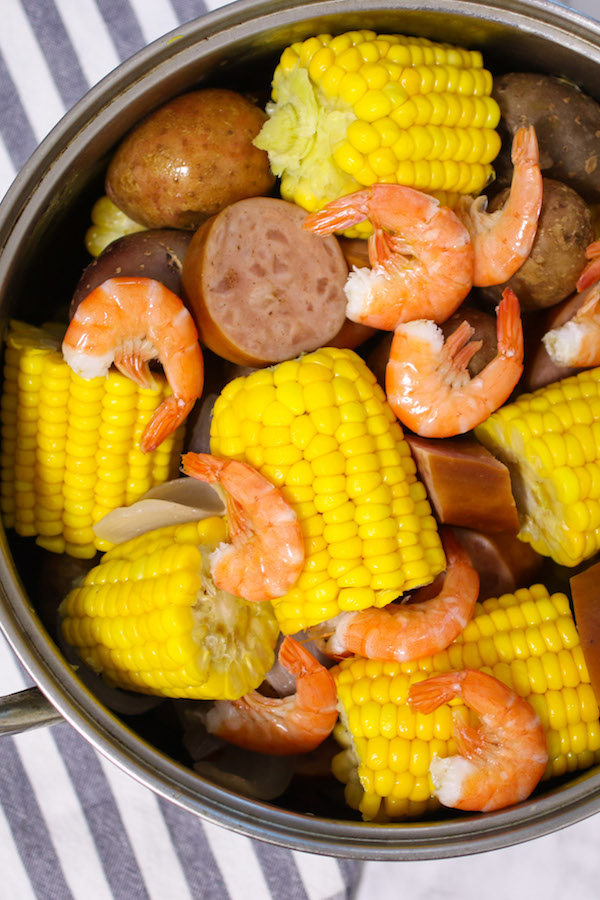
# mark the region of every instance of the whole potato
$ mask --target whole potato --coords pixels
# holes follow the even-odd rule
[[[120,144],[109,164],[104,188],[112,201],[131,218],[149,228],[167,227],[194,230],[206,219],[237,200],[269,193],[274,184],[267,153],[254,147],[252,143],[267,117],[260,108],[240,94],[227,89],[207,88],[181,95],[162,106],[139,123]]]
[[[184,257],[193,234],[188,231],[169,229],[153,229],[123,236],[111,242],[100,255],[85,268],[76,287],[71,301],[70,316],[72,316],[80,302],[93,290],[108,279],[117,276],[137,276],[150,278],[161,282],[170,290],[180,297],[181,291],[181,275]]]
[[[557,77],[534,73],[509,73],[495,78],[492,95],[499,104],[502,116],[500,126],[511,138],[520,126],[534,125],[540,149],[540,166],[545,175],[568,184],[589,202],[600,202],[600,104],[579,90],[576,86]],[[510,139],[503,142],[503,149],[495,164],[499,183],[508,183],[510,179]]]
[[[585,250],[593,238],[592,216],[587,205],[577,192],[567,185],[552,179],[543,178],[543,201],[535,240],[529,257],[511,278],[504,284],[481,289],[481,294],[487,301],[495,304],[499,302],[504,288],[509,287],[515,292],[523,310],[540,309],[553,306],[566,298],[576,289],[576,283],[586,262]],[[508,187],[490,201],[489,209],[492,213],[504,204],[509,192]]]

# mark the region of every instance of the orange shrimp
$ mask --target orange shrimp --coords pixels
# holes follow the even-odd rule
[[[542,203],[543,185],[539,162],[538,145],[534,127],[519,128],[513,137],[512,150],[513,174],[509,196],[504,206],[492,213],[486,212],[488,199],[484,194],[474,198],[460,198],[456,211],[470,232],[474,251],[474,266],[473,285],[479,287],[504,283],[517,271],[529,256],[536,234]]]
[[[466,321],[444,341],[442,330],[431,321],[420,321],[399,325],[394,334],[386,370],[386,390],[388,401],[399,420],[416,434],[427,437],[448,437],[467,432],[482,422],[505,402],[518,382],[523,370],[524,345],[518,298],[510,289],[506,289],[497,310],[497,355],[479,374],[471,378],[467,370],[468,362],[481,346],[480,341],[470,341],[474,329]]]
[[[586,250],[586,257],[589,261],[583,270],[577,282],[577,291],[582,292],[600,280],[600,239],[590,244]]]
[[[543,343],[549,356],[554,363],[561,366],[584,367],[600,365],[600,281],[595,281],[583,293],[588,293],[584,301],[573,317],[562,325],[548,331],[542,338]]]
[[[448,671],[412,685],[409,692],[409,704],[417,710],[428,714],[456,697],[462,697],[464,703],[479,716],[478,727],[468,724],[458,709],[454,715],[454,737],[460,754],[442,759],[434,754],[430,764],[430,773],[436,795],[443,805],[459,809],[485,812],[503,808],[525,800],[537,785],[545,771],[548,758],[545,730],[532,706],[524,699],[493,676],[474,670]]]
[[[292,674],[296,675],[296,693],[284,698],[270,698],[255,691],[238,700],[230,701],[217,701],[205,716],[205,723],[208,731],[240,747],[269,755],[286,755],[309,752],[317,747],[331,734],[338,718],[336,686],[331,673],[311,655],[309,651],[288,635],[281,644],[278,656],[279,662]]]
[[[440,530],[448,564],[442,588],[437,596],[421,602],[396,604],[381,608],[372,608],[360,611],[343,613],[334,619],[335,632],[325,643],[324,652],[336,657],[353,654],[369,658],[407,662],[431,655],[446,648],[462,631],[471,617],[479,592],[479,576],[467,553],[450,530],[446,528]]]
[[[367,218],[371,221],[375,232],[369,239],[369,255],[372,268],[353,268],[346,283],[347,317],[356,322],[384,330],[393,330],[398,323],[425,318],[441,323],[452,315],[471,289],[473,274],[473,249],[468,231],[452,210],[439,204],[433,197],[411,188],[400,185],[377,183],[368,188],[337,199],[306,218],[303,228],[322,235],[345,229]]]
[[[153,388],[154,382],[147,361],[157,358],[162,365],[172,393],[158,408],[144,430],[140,443],[143,452],[152,451],[184,421],[202,392],[204,379],[204,364],[196,327],[191,315],[179,298],[158,281],[140,277],[116,277],[107,280],[89,294],[78,306],[64,336],[62,347],[64,359],[73,370],[84,379],[105,376],[113,363],[121,372],[143,388]]]
[[[232,543],[221,544],[211,555],[211,569],[216,586],[248,601],[257,602],[270,600],[283,596],[294,584],[303,566],[305,553],[302,535],[295,511],[284,499],[279,489],[247,463],[231,459],[220,458],[207,454],[188,452],[182,456],[182,472],[207,483],[220,485],[224,491]]]

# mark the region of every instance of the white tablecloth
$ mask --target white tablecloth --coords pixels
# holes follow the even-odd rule
[[[362,873],[358,894],[359,900],[434,897],[488,898],[529,895],[558,897],[561,872],[577,898],[592,897],[598,874],[597,854],[590,844],[599,831],[599,817],[527,845],[478,857],[425,863],[358,863],[281,849],[252,840],[204,822],[156,796],[103,758],[67,724],[51,727],[0,741],[0,896],[9,900],[186,900],[190,898],[232,900],[333,900],[354,895]],[[0,198],[38,143],[86,90],[138,49],[182,24],[223,4],[217,0],[67,0],[0,0]],[[8,694],[32,683],[0,635],[0,693]],[[598,0],[577,0],[569,5],[598,17]],[[543,869],[531,884],[519,881],[533,859]],[[576,864],[575,869],[563,862],[566,852]],[[493,869],[495,878],[483,877]]]

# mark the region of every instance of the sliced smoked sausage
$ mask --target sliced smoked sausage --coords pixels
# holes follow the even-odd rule
[[[325,345],[337,335],[345,321],[346,298],[343,291],[349,268],[335,236],[321,237],[302,230],[306,212],[294,204],[276,198],[256,197],[234,203],[203,224],[195,234],[186,253],[182,275],[184,298],[196,321],[202,342],[218,355],[237,364],[259,366],[278,362]]]

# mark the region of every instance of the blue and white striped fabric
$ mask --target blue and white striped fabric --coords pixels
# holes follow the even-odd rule
[[[101,756],[67,724],[0,740],[0,896],[9,900],[243,900],[339,900],[353,895],[360,876],[360,863],[281,849],[254,841],[202,821],[152,793]],[[181,24],[224,4],[217,0],[0,0],[0,198],[33,150],[67,110],[95,83],[136,50]],[[0,634],[0,694],[9,694],[32,684]],[[575,0],[564,4],[598,18],[598,0]],[[363,883],[360,895],[370,895]]]
[[[341,900],[352,895],[361,867],[356,863],[285,850],[252,840],[204,822],[155,795],[96,752],[68,723],[0,740],[0,896],[9,900],[235,900],[285,898],[292,900]],[[62,116],[91,87],[126,58],[160,36],[222,4],[217,0],[70,0],[0,0],[0,198],[37,145]],[[0,635],[0,695],[20,690],[32,683]]]

